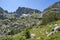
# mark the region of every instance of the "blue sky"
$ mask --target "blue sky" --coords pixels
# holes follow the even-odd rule
[[[14,11],[19,7],[26,7],[34,9],[37,9],[42,11],[49,6],[56,2],[60,1],[60,0],[0,0],[0,7],[2,7],[4,9],[9,11],[10,12]]]

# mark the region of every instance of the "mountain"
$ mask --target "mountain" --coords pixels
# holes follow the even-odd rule
[[[53,9],[55,10],[59,10],[60,8],[60,1],[58,2],[57,2],[50,6],[43,11],[45,11]],[[59,9],[57,9],[57,8],[58,8]]]
[[[6,16],[3,14],[6,14],[3,8],[0,7],[0,19],[6,19]]]
[[[0,10],[0,17],[1,15],[0,20],[0,39],[5,40],[60,40],[60,35],[59,37],[60,33],[59,34],[60,30],[60,2],[56,2],[56,3],[52,5],[47,8],[42,12],[36,9],[34,9],[23,7],[18,7],[18,9],[14,12],[9,12],[5,10],[4,11],[1,7]],[[3,18],[4,19],[1,18],[2,16]],[[57,36],[57,34],[58,34],[58,35]]]
[[[43,19],[43,23],[47,23],[46,24],[53,21],[60,20],[60,1],[58,2],[57,2],[53,4],[47,8],[42,12],[43,16],[42,14]]]
[[[12,25],[12,28],[15,28],[15,27],[17,28],[20,29],[20,27],[23,27],[23,28],[21,28],[22,30],[24,27],[26,28],[23,31],[21,31],[20,34],[19,31],[16,30],[13,30],[9,32],[10,35],[8,35],[7,37],[3,37],[2,40],[60,40],[60,1],[53,4],[54,4],[45,9],[47,8],[40,14],[40,12],[37,13],[33,10],[33,12],[31,11],[31,9],[28,10],[24,8],[24,9],[19,7],[18,10],[16,11],[17,14],[22,15],[23,14],[24,17],[22,17],[16,21],[13,21],[16,22],[15,25]],[[19,25],[17,27],[15,26],[16,24]],[[14,34],[15,32],[16,34]],[[14,35],[12,35],[13,33]],[[27,16],[27,15],[29,15]],[[43,17],[41,18],[41,17]],[[42,24],[42,23],[44,23]],[[27,25],[25,26],[25,25]],[[33,14],[32,14],[33,13]],[[42,14],[42,15],[41,14]],[[13,23],[12,24],[13,24]],[[18,32],[18,33],[17,33]]]
[[[0,15],[1,17],[0,16],[1,19],[10,18],[18,18],[23,15],[25,14],[25,15],[29,14],[38,13],[40,14],[42,12],[36,9],[34,9],[23,7],[18,7],[18,9],[14,12],[8,12],[8,11],[3,9],[3,8],[0,7]],[[2,16],[4,18],[1,18]],[[2,14],[2,15],[1,16],[1,14]]]
[[[44,15],[48,15],[50,13],[59,13],[60,15],[60,1],[58,2],[57,2],[53,4],[45,9],[44,10],[42,13]]]
[[[27,14],[37,13],[41,13],[42,12],[36,9],[27,8],[23,7],[18,7],[18,10],[17,8],[16,12],[18,15]]]
[[[26,26],[34,26],[38,21],[39,23],[40,17],[40,13],[42,13],[38,10],[29,8],[21,7],[20,7],[14,12],[8,12],[8,11],[3,9],[3,8],[0,7],[0,38],[4,36],[10,35],[14,35],[20,32],[26,28]],[[13,30],[13,34],[12,32]]]

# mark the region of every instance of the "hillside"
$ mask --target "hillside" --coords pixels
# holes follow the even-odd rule
[[[40,14],[42,12],[39,11],[34,9],[30,9],[30,8],[24,8],[22,7],[22,9],[21,8],[18,8],[18,10],[19,12],[17,13],[17,11],[16,12],[9,12],[4,10],[3,8],[0,7],[0,37],[6,36],[6,35],[13,35],[18,33],[25,29],[24,28],[26,28],[26,26],[30,25],[31,26],[35,25],[36,23],[39,22],[40,19]],[[13,34],[9,32],[13,31],[14,33]],[[25,13],[20,13],[20,11]],[[15,33],[14,31],[16,31]],[[22,11],[22,10],[24,10]],[[32,13],[30,14],[30,13]],[[26,9],[26,10],[25,10]],[[28,11],[27,11],[28,10]],[[29,10],[30,10],[30,11]],[[35,11],[34,10],[35,10]],[[35,11],[36,11],[36,12]],[[28,12],[28,13],[27,12]],[[27,14],[26,14],[27,13]],[[17,31],[18,31],[18,32]]]
[[[58,2],[57,2],[50,6],[43,11],[46,11],[52,9],[53,9],[60,8],[60,1]],[[60,9],[58,9],[58,10],[59,10]]]
[[[22,31],[22,32],[12,36],[11,35],[7,37],[4,37],[4,39],[3,40],[5,39],[6,40],[7,39],[7,40],[54,40],[55,39],[55,40],[60,40],[60,31],[54,33],[52,33],[53,32],[53,28],[60,25],[60,20],[52,22],[48,24],[43,26],[40,25],[40,26],[36,25],[33,28],[29,29],[30,34],[34,34],[35,36],[31,36],[31,38],[26,39],[25,32],[26,32],[26,30]],[[51,32],[52,34],[50,34]],[[50,34],[50,35],[49,34]],[[58,34],[58,35],[57,35]],[[49,36],[48,36],[49,35]]]
[[[18,9],[14,12],[10,12],[6,11],[1,8],[0,9],[0,39],[3,40],[60,40],[60,32],[59,34],[60,30],[60,2],[56,2],[56,3],[52,5],[47,8],[42,12],[36,9],[27,8],[23,7],[18,7]],[[58,35],[57,36],[57,34],[58,34]]]

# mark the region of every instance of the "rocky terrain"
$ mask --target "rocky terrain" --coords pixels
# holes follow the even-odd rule
[[[42,12],[36,9],[27,8],[23,7],[18,7],[18,9],[14,12],[10,12],[3,10],[0,6],[0,36],[1,40],[60,40],[60,32],[59,34],[60,30],[60,1],[58,2],[57,2],[47,8]],[[57,34],[58,34],[58,35],[57,36]]]
[[[9,34],[11,31],[11,30],[18,31],[20,31],[16,33],[13,34],[16,34],[20,32],[24,29],[25,28],[27,27],[25,26],[32,26],[36,24],[38,21],[39,23],[40,18],[40,14],[41,12],[39,10],[33,9],[28,8],[20,7],[15,11],[17,12],[10,12],[6,11],[0,7],[0,34],[1,36],[5,36]]]

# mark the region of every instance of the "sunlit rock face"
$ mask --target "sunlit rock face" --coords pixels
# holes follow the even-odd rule
[[[34,34],[29,35],[32,37],[30,38],[33,38],[37,35]]]
[[[19,17],[25,17],[30,16],[30,14],[23,14]]]
[[[60,24],[55,24],[54,27],[53,29],[52,27],[52,31],[59,32],[60,30]]]
[[[54,31],[60,31],[60,26],[56,26],[54,29]]]
[[[42,12],[36,9],[27,8],[23,7],[18,7],[18,10],[17,8],[16,12],[18,15],[27,14],[37,13],[41,13]]]

